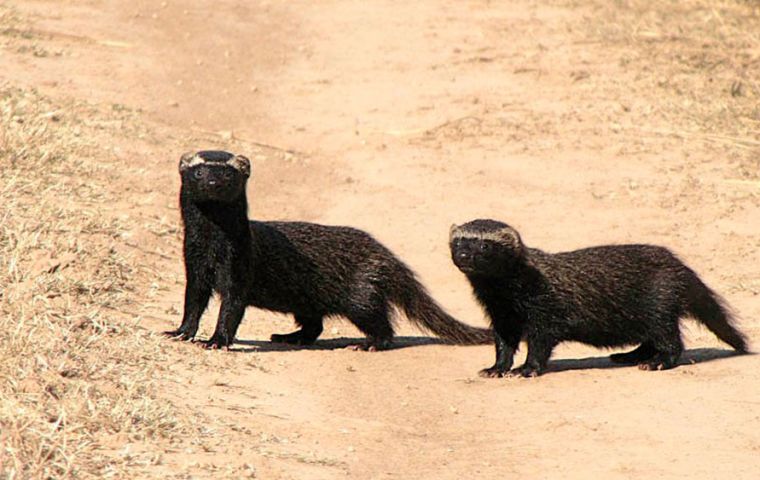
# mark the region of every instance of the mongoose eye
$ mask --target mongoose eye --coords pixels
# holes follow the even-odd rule
[[[206,173],[202,170],[204,169],[196,169],[193,173],[194,178],[199,179],[203,178],[205,174]]]
[[[481,244],[480,242],[480,251],[484,252],[490,250],[491,246],[490,244],[486,242],[482,242]]]
[[[222,174],[223,178],[228,179],[230,179],[232,176],[233,172],[228,169],[225,169]]]

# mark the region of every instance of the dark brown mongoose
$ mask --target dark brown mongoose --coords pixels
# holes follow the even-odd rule
[[[463,344],[490,343],[492,336],[490,330],[471,327],[458,321],[443,311],[427,293],[410,269],[389,250],[365,232],[353,228],[321,225],[301,222],[269,222],[249,221],[245,187],[250,173],[250,162],[244,157],[221,151],[202,151],[183,155],[179,167],[182,180],[180,203],[185,232],[184,253],[186,275],[185,306],[181,327],[166,334],[186,340],[194,338],[202,315],[213,291],[221,296],[221,307],[216,329],[205,345],[215,348],[231,345],[247,306],[293,314],[300,329],[292,333],[271,335],[272,341],[303,345],[312,344],[322,332],[324,316],[345,316],[368,337],[364,348],[375,350],[388,346],[394,335],[391,313],[392,306],[397,306],[417,325],[452,343]]]
[[[496,363],[479,374],[490,377],[509,375],[536,376],[545,370],[553,348],[561,341],[576,341],[600,347],[640,346],[632,352],[612,355],[613,362],[638,364],[644,370],[670,369],[676,365],[683,349],[679,324],[680,317],[691,316],[703,324],[719,338],[739,352],[747,352],[745,336],[732,326],[732,316],[721,298],[704,284],[695,272],[664,247],[648,245],[609,245],[553,254],[525,246],[518,232],[507,224],[492,220],[475,220],[460,226],[453,226],[449,236],[452,260],[470,281],[476,297],[486,310],[494,328]],[[510,371],[514,354],[522,339],[527,341],[528,351],[525,365]]]

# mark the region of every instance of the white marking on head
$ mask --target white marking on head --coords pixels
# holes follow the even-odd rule
[[[246,177],[249,177],[251,168],[249,159],[241,155],[236,155],[226,162],[226,164],[231,166],[237,170]]]
[[[492,241],[504,245],[510,245],[514,247],[518,247],[522,245],[521,239],[517,231],[510,227],[506,226],[497,230],[491,230],[485,231],[468,229],[466,225],[460,226],[452,225],[450,232],[450,241],[462,238],[472,239],[484,241]]]
[[[179,167],[179,171],[182,172],[196,165],[205,163],[205,160],[201,156],[194,152],[187,152],[181,156]]]
[[[461,228],[455,224],[452,224],[449,231],[450,241],[452,241],[455,239],[455,235],[457,235],[457,231]]]

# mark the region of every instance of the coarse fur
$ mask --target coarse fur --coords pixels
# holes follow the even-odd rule
[[[346,317],[368,337],[363,347],[372,350],[387,347],[393,338],[392,307],[396,306],[419,326],[452,343],[463,344],[490,343],[492,336],[490,330],[475,328],[459,322],[443,311],[431,298],[410,269],[391,252],[367,233],[353,228],[330,226],[301,222],[264,222],[248,220],[245,186],[250,173],[250,163],[246,158],[219,151],[202,151],[183,155],[180,161],[181,187],[180,202],[185,231],[184,244],[186,283],[184,314],[181,327],[166,334],[185,340],[193,339],[212,292],[218,293],[222,299],[216,330],[205,345],[214,348],[232,345],[247,306],[293,314],[300,329],[292,333],[271,335],[272,341],[301,345],[312,344],[322,332],[324,317],[338,315]]]
[[[507,375],[537,376],[545,370],[553,348],[561,341],[576,341],[599,347],[639,346],[631,352],[612,355],[611,359],[618,363],[637,364],[644,370],[670,369],[676,365],[683,349],[679,324],[680,317],[690,316],[702,323],[718,337],[739,352],[747,352],[746,339],[733,325],[732,315],[722,299],[702,282],[695,272],[664,247],[648,245],[609,245],[553,254],[525,246],[518,232],[507,224],[493,220],[475,220],[460,226],[453,226],[450,235],[450,246],[453,263],[468,277],[478,301],[483,305],[492,323],[496,350],[496,363],[480,372],[481,376],[496,377]],[[514,354],[523,338],[527,342],[528,352],[525,364],[511,371]]]

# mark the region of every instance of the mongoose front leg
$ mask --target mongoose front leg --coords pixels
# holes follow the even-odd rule
[[[187,341],[194,338],[198,330],[200,318],[208,305],[212,290],[210,285],[194,275],[189,275],[187,280],[185,292],[183,320],[179,328],[175,330],[165,331],[164,334],[175,339]]]
[[[513,364],[513,359],[517,346],[514,346],[506,341],[495,329],[494,331],[494,337],[496,356],[495,364],[491,367],[479,371],[479,376],[486,378],[504,377],[509,372]]]
[[[227,347],[233,344],[237,328],[242,320],[246,306],[245,302],[241,301],[242,297],[229,295],[223,298],[217,323],[215,330],[211,338],[204,343],[204,347],[208,349],[217,349]]]
[[[528,352],[525,364],[510,371],[508,376],[521,376],[527,378],[536,377],[542,374],[545,370],[552,351],[555,345],[550,339],[544,338],[538,335],[534,335],[527,338],[528,348]]]
[[[519,322],[513,320],[502,315],[495,315],[492,320],[496,357],[495,364],[491,367],[480,371],[479,375],[486,378],[503,377],[507,375],[512,367],[514,355],[518,349],[522,334],[522,328]]]

